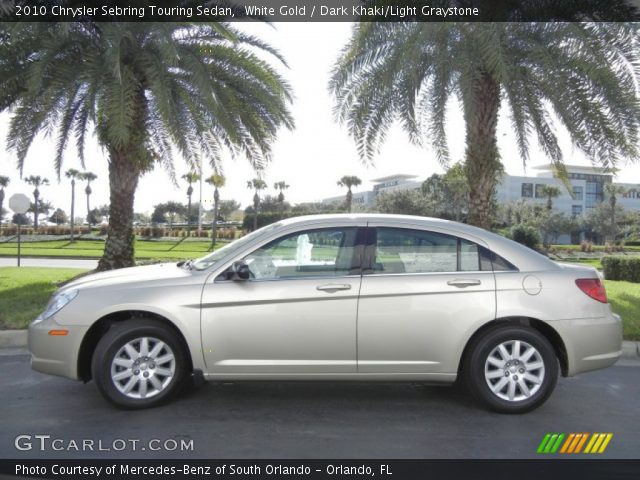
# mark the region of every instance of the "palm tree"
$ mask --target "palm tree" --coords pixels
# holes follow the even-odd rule
[[[217,224],[219,207],[220,197],[219,193],[219,189],[225,186],[226,180],[224,176],[220,174],[213,174],[205,180],[206,182],[214,187],[213,202],[214,200],[214,208],[212,224],[212,237],[210,250],[214,250],[217,237]]]
[[[3,214],[3,206],[5,195],[5,193],[4,188],[7,187],[10,182],[10,178],[6,176],[0,176],[0,230],[2,226]]]
[[[336,184],[341,187],[346,187],[348,190],[346,196],[346,201],[345,203],[347,212],[351,213],[352,207],[352,198],[353,200],[352,187],[358,186],[362,183],[360,178],[356,176],[343,176]]]
[[[616,231],[616,215],[617,195],[623,194],[625,190],[624,187],[610,183],[606,183],[604,187],[605,194],[609,197],[609,203],[611,211],[611,221],[610,225],[611,235],[611,240],[612,244],[615,243]]]
[[[188,198],[187,215],[187,230],[189,230],[190,225],[191,213],[191,209],[193,189],[192,184],[200,180],[200,175],[193,171],[186,174],[182,175],[182,179],[184,179],[188,184],[187,194]]]
[[[66,177],[71,179],[71,197],[70,220],[71,233],[70,236],[70,242],[73,243],[74,242],[75,212],[75,189],[76,179],[80,177],[81,173],[75,169],[68,169],[65,173]]]
[[[270,58],[284,61],[278,52],[257,38],[242,32],[229,23],[208,23],[186,22],[174,23],[94,22],[64,23],[5,23],[0,25],[0,35],[5,38],[0,44],[0,111],[9,111],[11,117],[7,139],[8,147],[17,154],[18,166],[22,171],[28,150],[39,131],[51,131],[57,138],[54,164],[59,173],[68,141],[74,138],[82,162],[86,134],[91,127],[108,156],[110,199],[109,229],[103,256],[98,265],[99,271],[134,265],[133,203],[139,177],[159,164],[171,171],[176,151],[194,169],[202,156],[209,161],[218,160],[225,148],[235,155],[243,155],[255,168],[260,167],[269,159],[270,147],[280,127],[292,128],[293,121],[288,108],[291,100],[290,88],[270,62]],[[141,0],[131,0],[131,4],[142,4]]]
[[[38,227],[39,205],[40,192],[39,187],[49,185],[48,179],[37,175],[35,176],[31,175],[23,180],[28,184],[34,186],[33,197],[34,195],[33,215],[34,213],[34,228],[37,232]]]
[[[92,194],[92,190],[90,185],[92,181],[97,180],[97,175],[91,172],[82,172],[79,176],[80,179],[87,182],[85,189],[86,200],[87,210],[87,220],[90,224],[89,215],[91,211],[90,206],[90,195]]]
[[[536,133],[540,146],[556,167],[560,176],[566,176],[563,159],[550,113],[554,113],[569,133],[575,145],[596,163],[613,166],[620,157],[637,158],[640,105],[636,91],[639,74],[640,49],[636,48],[640,32],[633,23],[540,22],[482,23],[363,22],[356,26],[333,71],[330,86],[337,99],[337,119],[348,126],[363,160],[370,160],[379,149],[390,126],[398,119],[416,145],[430,138],[439,161],[446,165],[449,156],[446,134],[446,113],[449,99],[454,98],[460,103],[465,125],[465,172],[470,194],[469,223],[489,228],[491,199],[502,167],[496,136],[498,118],[502,105],[508,105],[520,155],[525,163],[528,157],[530,133]]]
[[[265,181],[259,178],[256,178],[247,182],[247,188],[255,190],[253,198],[254,217],[253,220],[253,231],[257,230],[258,210],[259,212],[260,197],[259,192],[262,190],[267,188],[267,185]]]
[[[553,199],[558,197],[561,195],[561,191],[558,187],[551,185],[543,185],[540,190],[540,195],[547,198],[546,207],[548,211],[551,211],[553,207]]]
[[[281,220],[284,216],[284,203],[285,197],[283,192],[291,186],[284,181],[280,181],[275,183],[274,184],[274,189],[279,190],[279,193],[277,198],[280,206],[280,214]]]

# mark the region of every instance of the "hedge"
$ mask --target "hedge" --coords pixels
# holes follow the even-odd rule
[[[605,256],[601,261],[603,267],[604,275],[607,280],[622,280],[636,283],[640,283],[640,257]]]
[[[37,230],[32,226],[27,226],[23,225],[21,229],[21,235],[70,235],[71,231],[71,227],[62,225],[58,226],[40,226]],[[11,225],[0,228],[0,236],[15,236],[18,232],[18,227],[15,225]],[[86,226],[75,226],[74,229],[75,235],[83,235],[91,233],[91,229]]]
[[[284,212],[284,215],[277,212],[266,212],[258,214],[257,227],[260,228],[267,225],[277,222],[282,219],[292,217],[297,215],[290,212]],[[253,213],[246,213],[244,217],[243,222],[242,228],[247,231],[251,231],[253,229],[254,215]]]
[[[203,224],[202,230],[198,233],[197,229],[188,230],[181,228],[176,228],[172,229],[158,226],[144,227],[138,227],[134,228],[134,234],[141,237],[150,238],[173,237],[211,238],[211,226]],[[234,228],[221,228],[219,227],[216,234],[218,239],[233,240],[240,237],[242,232]],[[103,234],[107,233],[106,225]]]

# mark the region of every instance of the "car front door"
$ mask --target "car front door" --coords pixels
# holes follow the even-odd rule
[[[414,228],[400,228],[380,226],[370,228],[358,313],[358,371],[362,373],[454,374],[457,370],[458,360],[468,333],[478,326],[495,318],[496,307],[495,292],[495,280],[490,261],[481,254],[486,249],[477,243],[445,233]]]
[[[316,228],[290,233],[267,243],[240,259],[249,268],[250,278],[246,280],[234,279],[229,271],[209,280],[203,289],[201,322],[203,350],[208,373],[241,375],[262,374],[286,374],[294,378],[294,374],[325,373],[356,373],[356,323],[358,295],[361,279],[361,270],[354,260],[362,255],[356,255],[358,228],[351,226],[329,228]]]

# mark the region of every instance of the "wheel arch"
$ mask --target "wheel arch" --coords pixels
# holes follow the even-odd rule
[[[86,383],[92,379],[91,366],[91,360],[99,341],[114,324],[137,318],[147,318],[155,320],[169,326],[175,333],[178,340],[181,344],[187,357],[187,367],[188,371],[193,371],[193,363],[190,350],[187,342],[183,334],[177,326],[169,319],[159,314],[143,310],[122,310],[105,315],[97,320],[89,329],[84,336],[80,345],[77,363],[77,377]]]
[[[568,358],[566,347],[560,335],[554,328],[544,321],[535,318],[523,316],[513,316],[496,319],[483,325],[474,332],[467,341],[461,355],[458,367],[458,376],[461,376],[465,357],[470,354],[473,344],[487,332],[494,329],[506,326],[513,325],[527,326],[533,328],[545,337],[552,346],[560,364],[560,368],[562,376],[566,377],[569,371]]]

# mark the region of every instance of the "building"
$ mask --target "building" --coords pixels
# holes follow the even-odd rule
[[[569,191],[564,183],[555,176],[551,166],[547,165],[533,168],[540,172],[535,176],[517,176],[505,175],[496,191],[496,198],[499,203],[505,203],[524,200],[534,203],[546,203],[546,198],[543,194],[543,186],[557,186],[560,190],[560,196],[552,200],[554,209],[565,214],[575,216],[584,214],[588,210],[604,200],[604,186],[613,181],[613,175],[595,167],[567,166],[567,178],[571,188]]]
[[[496,190],[496,197],[499,204],[524,200],[534,203],[545,204],[547,200],[541,191],[546,184],[558,187],[561,193],[558,198],[553,199],[553,209],[571,216],[582,215],[605,199],[605,185],[611,183],[623,187],[623,193],[619,196],[618,204],[628,210],[640,210],[640,184],[613,182],[615,174],[602,168],[583,166],[566,166],[568,181],[572,191],[567,190],[565,184],[554,175],[554,169],[550,164],[532,168],[539,172],[534,176],[521,176],[505,175]],[[378,194],[404,189],[419,189],[424,180],[416,180],[417,175],[397,174],[370,180],[374,184],[372,190],[353,193],[353,205],[369,206],[373,204]],[[344,202],[345,195],[323,199],[322,203]]]
[[[612,183],[622,187],[623,191],[618,198],[618,204],[628,211],[640,211],[640,184],[614,182],[614,171],[597,167],[566,165],[569,188],[554,175],[554,169],[550,164],[532,168],[538,173],[534,176],[521,176],[505,175],[496,189],[496,198],[499,204],[522,201],[544,205],[548,200],[543,194],[543,186],[550,185],[558,187],[561,195],[553,200],[553,209],[569,216],[581,216],[606,199],[605,185]],[[371,191],[353,192],[353,205],[365,207],[373,205],[377,195],[402,189],[419,189],[423,181],[417,180],[415,175],[398,174],[371,180],[374,185]],[[581,236],[565,234],[554,240],[558,243],[575,243]],[[321,202],[326,203],[344,202],[345,196],[326,198]]]
[[[353,192],[352,206],[356,206],[367,207],[373,205],[378,194],[400,190],[413,189],[421,188],[422,181],[415,181],[416,175],[398,174],[371,180],[373,184],[373,190],[358,192]],[[341,203],[345,201],[345,195],[344,195],[324,199],[320,202],[327,204],[336,203]]]

